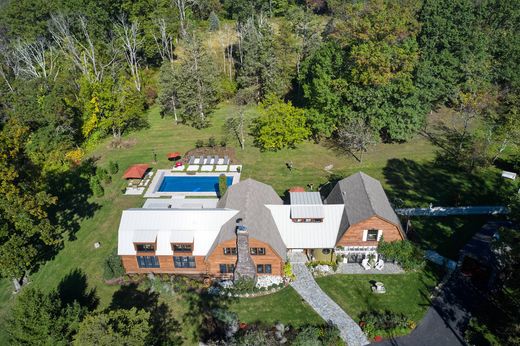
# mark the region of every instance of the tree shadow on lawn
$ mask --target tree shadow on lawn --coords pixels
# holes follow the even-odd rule
[[[225,332],[222,327],[222,323],[215,317],[215,312],[219,311],[228,311],[228,307],[231,302],[237,301],[237,298],[229,297],[225,295],[211,294],[204,288],[187,288],[182,294],[184,299],[187,303],[188,307],[188,311],[185,315],[184,320],[187,324],[196,326],[193,336],[194,340],[200,340],[204,342],[210,340],[222,340],[225,336]]]
[[[71,304],[76,301],[82,306],[87,308],[90,312],[96,309],[99,303],[99,298],[97,297],[95,289],[88,289],[88,279],[86,274],[79,268],[73,270],[62,279],[59,284],[57,290],[61,300],[64,305]]]
[[[472,174],[452,166],[441,164],[435,161],[424,163],[406,159],[390,159],[383,171],[387,182],[390,187],[387,191],[388,197],[395,208],[428,207],[430,203],[434,206],[442,206],[505,205],[505,199],[512,191],[512,185],[505,181],[495,171],[483,170]],[[417,217],[411,218],[412,230],[409,235],[410,239],[418,243],[425,249],[432,249],[447,257],[455,259],[459,250],[485,222],[494,217],[487,215],[465,216]]]
[[[92,217],[100,207],[97,203],[88,200],[92,195],[89,181],[91,176],[95,175],[96,167],[94,159],[88,159],[81,162],[81,164],[64,172],[60,172],[52,175],[48,178],[49,193],[58,198],[58,201],[49,212],[49,218],[53,224],[68,232],[69,240],[75,240],[75,234],[80,228],[80,223],[83,219]]]
[[[123,286],[113,294],[112,301],[109,307],[110,310],[115,309],[128,309],[135,308],[144,310],[150,313],[150,318],[149,322],[153,329],[147,339],[147,345],[153,345],[165,344],[170,345],[178,345],[182,344],[182,338],[179,334],[181,329],[178,321],[174,317],[168,305],[163,302],[159,302],[159,293],[154,292],[150,289],[143,290],[139,290],[137,284],[131,284]]]

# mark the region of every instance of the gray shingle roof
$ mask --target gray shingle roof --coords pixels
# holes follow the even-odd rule
[[[342,218],[341,227],[338,240],[348,228],[348,227],[375,215],[380,217],[396,225],[402,233],[402,226],[389,201],[379,181],[369,176],[362,172],[357,173],[339,181],[330,193],[325,200],[326,204],[345,204],[344,214]]]
[[[208,254],[211,254],[217,245],[222,242],[227,240],[236,239],[235,228],[237,219],[242,218],[242,224],[248,228],[250,238],[254,238],[269,244],[280,257],[285,261],[287,249],[275,224],[270,211],[265,205],[279,204],[283,204],[283,202],[271,186],[265,184],[252,179],[248,179],[229,187],[227,191],[217,204],[217,208],[226,208],[240,210],[238,214],[223,225],[217,237]]]

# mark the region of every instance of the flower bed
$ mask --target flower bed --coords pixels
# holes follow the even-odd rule
[[[217,284],[209,288],[209,293],[214,294],[226,295],[232,297],[256,297],[274,293],[287,286],[282,276],[262,276],[257,279],[256,283],[252,280],[245,279],[235,282],[228,280],[218,282]]]

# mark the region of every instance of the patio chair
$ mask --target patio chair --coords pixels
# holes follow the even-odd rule
[[[377,262],[376,267],[375,265],[375,269],[379,270],[380,272],[384,267],[384,261],[381,259],[380,258]]]
[[[229,160],[230,161],[228,157],[229,156],[224,156],[224,160],[223,164],[225,165],[229,164]]]
[[[193,164],[195,160],[195,157],[194,156],[190,156],[188,163],[189,164]]]
[[[214,164],[218,164],[219,158],[218,154],[217,156],[216,154],[214,157]]]
[[[362,260],[361,264],[364,269],[367,270],[371,269],[371,266],[369,264],[369,260],[370,259],[366,258]]]

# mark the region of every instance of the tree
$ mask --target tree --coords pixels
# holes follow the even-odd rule
[[[261,105],[260,116],[254,120],[252,132],[255,138],[256,144],[263,150],[268,150],[275,151],[285,147],[294,148],[296,144],[308,138],[310,134],[306,124],[306,118],[303,110],[299,108],[294,107],[291,102],[286,103],[279,99],[274,95],[269,95]]]
[[[367,2],[354,2],[330,1],[330,5],[334,16],[326,42],[302,64],[302,72],[300,77],[306,102],[311,109],[310,123],[315,138],[330,135],[330,129],[349,119],[360,118],[381,134],[382,139],[386,141],[400,141],[407,140],[419,130],[423,123],[427,109],[421,101],[419,91],[414,83],[414,72],[418,61],[419,51],[416,39],[419,27],[415,14],[417,7],[417,1],[399,2],[375,0]]]
[[[219,19],[217,15],[213,10],[210,14],[209,19],[209,30],[213,32],[219,30],[220,26],[220,24]]]
[[[264,17],[260,16],[258,19],[250,18],[243,25],[239,26],[238,37],[239,39],[237,57],[238,64],[237,69],[237,81],[239,89],[252,95],[252,99],[259,101],[263,99],[268,93],[274,93],[281,97],[283,89],[282,81],[280,78],[280,69],[276,57],[274,34],[272,27]]]
[[[12,344],[17,345],[37,344],[48,345],[66,345],[71,343],[73,335],[77,332],[77,326],[86,313],[86,308],[82,307],[76,302],[64,306],[61,301],[58,295],[54,292],[46,294],[37,289],[31,288],[27,288],[18,296],[10,312],[7,320],[6,329]]]
[[[216,74],[216,70],[210,58],[198,37],[192,35],[186,38],[185,54],[179,64],[173,67],[163,66],[163,71],[167,72],[161,79],[161,89],[159,98],[163,108],[163,112],[168,113],[172,112],[176,117],[178,109],[182,121],[200,129],[208,125],[208,116],[212,111],[216,105],[217,101],[215,84]]]
[[[31,269],[38,265],[46,251],[60,245],[62,230],[58,227],[51,225],[47,212],[50,207],[56,203],[56,198],[41,190],[42,186],[42,179],[37,170],[33,170],[23,151],[23,145],[27,139],[28,129],[20,125],[15,119],[5,124],[0,134],[0,174],[3,178],[0,188],[0,275],[14,280],[15,288],[24,278]]]
[[[349,152],[360,162],[362,162],[363,154],[369,150],[369,147],[376,144],[376,136],[371,128],[361,119],[353,119],[343,124],[336,130],[335,139],[339,147]]]
[[[225,194],[228,188],[227,181],[227,176],[224,174],[220,174],[219,177],[219,195],[222,196]]]
[[[144,345],[147,338],[151,330],[149,322],[150,313],[143,310],[137,310],[135,307],[128,310],[122,309],[99,313],[87,316],[79,326],[78,332],[74,339],[74,345],[92,345],[107,346],[120,345],[137,346]]]
[[[141,91],[141,80],[139,68],[140,64],[138,53],[142,46],[143,41],[139,36],[139,22],[135,21],[130,24],[123,18],[121,18],[121,22],[117,29],[123,52],[128,65],[137,91]]]

